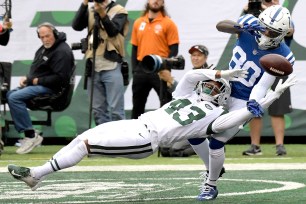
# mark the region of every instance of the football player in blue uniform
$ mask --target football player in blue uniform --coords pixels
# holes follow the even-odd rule
[[[258,18],[250,14],[241,16],[237,22],[226,20],[219,22],[216,27],[219,31],[233,34],[237,34],[237,39],[229,65],[229,69],[239,69],[248,70],[249,73],[247,78],[241,78],[237,81],[231,83],[232,87],[232,93],[227,103],[229,111],[237,110],[245,105],[247,101],[258,101],[263,98],[266,92],[272,85],[276,77],[266,73],[259,63],[259,59],[266,54],[278,54],[287,58],[289,62],[293,65],[295,60],[294,56],[290,49],[283,41],[284,38],[289,31],[291,18],[290,12],[285,8],[279,5],[275,5],[266,9],[260,14]],[[208,178],[205,178],[203,184],[198,200],[211,200],[216,198],[218,194],[217,185],[217,181],[225,160],[224,144],[234,136],[239,130],[239,126],[230,129],[216,135],[211,139],[209,147],[210,161]],[[201,155],[201,152],[195,151],[204,162],[205,155]],[[198,139],[197,147],[201,147],[201,139]]]

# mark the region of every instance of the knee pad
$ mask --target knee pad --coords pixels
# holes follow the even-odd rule
[[[191,138],[193,139],[188,139],[189,143],[192,145],[198,145],[202,143],[207,139],[205,138]]]
[[[225,143],[221,142],[222,141],[217,140],[214,138],[213,137],[210,141],[209,145],[210,149],[220,149],[224,147]]]

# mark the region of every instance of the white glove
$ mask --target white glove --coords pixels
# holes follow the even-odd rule
[[[262,107],[266,109],[267,108],[277,99],[278,99],[285,90],[291,86],[295,85],[297,83],[296,76],[292,74],[291,74],[286,81],[282,83],[283,80],[282,79],[280,80],[279,81],[276,87],[275,86],[275,91],[269,90],[266,95],[262,100],[261,98],[260,104]]]
[[[248,71],[247,70],[239,69],[233,69],[231,70],[221,70],[221,78],[223,78],[230,81],[238,81],[240,77],[241,78],[247,78],[248,74]]]
[[[298,82],[296,78],[296,75],[291,74],[284,83],[283,80],[284,79],[280,79],[276,87],[275,86],[275,90],[274,92],[280,96],[286,89],[294,85]]]

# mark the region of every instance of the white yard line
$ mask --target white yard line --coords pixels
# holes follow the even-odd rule
[[[197,170],[204,170],[204,165],[112,165],[110,166],[76,166],[61,171],[176,171]],[[228,170],[281,170],[302,169],[306,170],[306,163],[268,163],[270,164],[262,163],[254,163],[252,164],[225,164],[225,169]],[[7,172],[7,167],[0,167],[0,172]]]

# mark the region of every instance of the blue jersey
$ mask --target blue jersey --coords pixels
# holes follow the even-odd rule
[[[276,48],[267,50],[263,50],[259,49],[258,45],[254,36],[247,32],[241,32],[238,38],[235,46],[233,52],[231,60],[229,64],[229,69],[243,69],[248,70],[249,73],[247,78],[244,79],[242,78],[237,81],[232,82],[232,89],[231,96],[240,99],[244,100],[248,100],[251,92],[253,88],[258,82],[262,76],[264,72],[264,70],[259,63],[259,59],[263,56],[267,54],[278,54],[284,56],[293,65],[295,60],[294,56],[289,47],[283,42]],[[248,14],[239,18],[238,23],[241,24],[253,24],[258,22],[258,19],[252,15]]]

